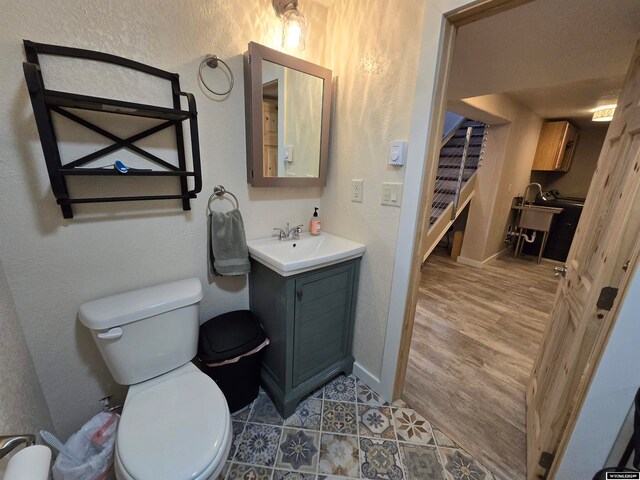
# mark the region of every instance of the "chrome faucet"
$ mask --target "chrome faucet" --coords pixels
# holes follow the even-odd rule
[[[299,239],[302,232],[303,225],[298,225],[290,229],[290,225],[291,224],[287,223],[284,229],[277,227],[272,230],[277,231],[278,240]]]
[[[35,435],[29,434],[22,434],[20,435],[16,435],[0,436],[0,459],[4,457],[14,449],[20,445],[25,443],[28,447],[34,445],[36,440]]]
[[[302,232],[303,225],[301,224],[294,227],[289,230],[289,235],[288,233],[289,238],[294,239],[299,239]]]

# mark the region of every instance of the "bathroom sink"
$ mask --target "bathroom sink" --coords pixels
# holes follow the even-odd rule
[[[517,210],[532,210],[545,211],[551,213],[559,213],[564,209],[556,207],[551,207],[536,205],[532,205],[528,204],[524,206],[520,205],[518,205],[511,207]]]
[[[302,233],[299,239],[279,240],[275,237],[252,240],[247,241],[250,256],[257,261],[283,276],[289,276],[316,269],[348,260],[362,256],[366,250],[366,245],[344,238],[323,232],[317,236],[313,236],[308,233]]]

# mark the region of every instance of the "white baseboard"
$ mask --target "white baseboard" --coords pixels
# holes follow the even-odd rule
[[[381,384],[380,379],[372,374],[360,364],[356,361],[353,366],[353,374],[361,380],[375,392],[382,397],[381,392]],[[384,398],[384,401],[389,401],[389,399]]]
[[[482,269],[483,267],[484,262],[479,261],[464,257],[460,256],[458,256],[456,261],[461,264],[473,267],[475,268]]]
[[[482,261],[479,261],[464,257],[458,255],[457,262],[459,263],[476,268],[482,269],[485,264],[494,259],[500,256],[510,249],[510,247],[507,247]]]
[[[482,262],[484,264],[502,255],[507,252],[511,248],[508,246],[503,249],[486,259]]]

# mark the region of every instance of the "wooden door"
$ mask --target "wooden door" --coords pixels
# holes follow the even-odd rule
[[[529,480],[543,478],[549,466],[549,478],[554,478],[558,463],[552,458],[561,456],[567,443],[590,381],[604,349],[628,282],[636,266],[640,247],[640,197],[639,193],[640,173],[640,46],[639,42],[626,79],[614,118],[610,125],[568,259],[566,277],[561,280],[556,296],[555,303],[527,389],[527,476]]]
[[[270,177],[278,177],[278,107],[277,100],[264,100],[263,105],[263,175]]]

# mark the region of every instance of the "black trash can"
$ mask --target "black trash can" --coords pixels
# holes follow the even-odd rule
[[[198,349],[199,367],[216,382],[224,394],[231,412],[239,410],[248,405],[258,396],[262,356],[268,341],[264,330],[252,312],[248,310],[238,310],[217,316],[203,323],[200,328]]]

